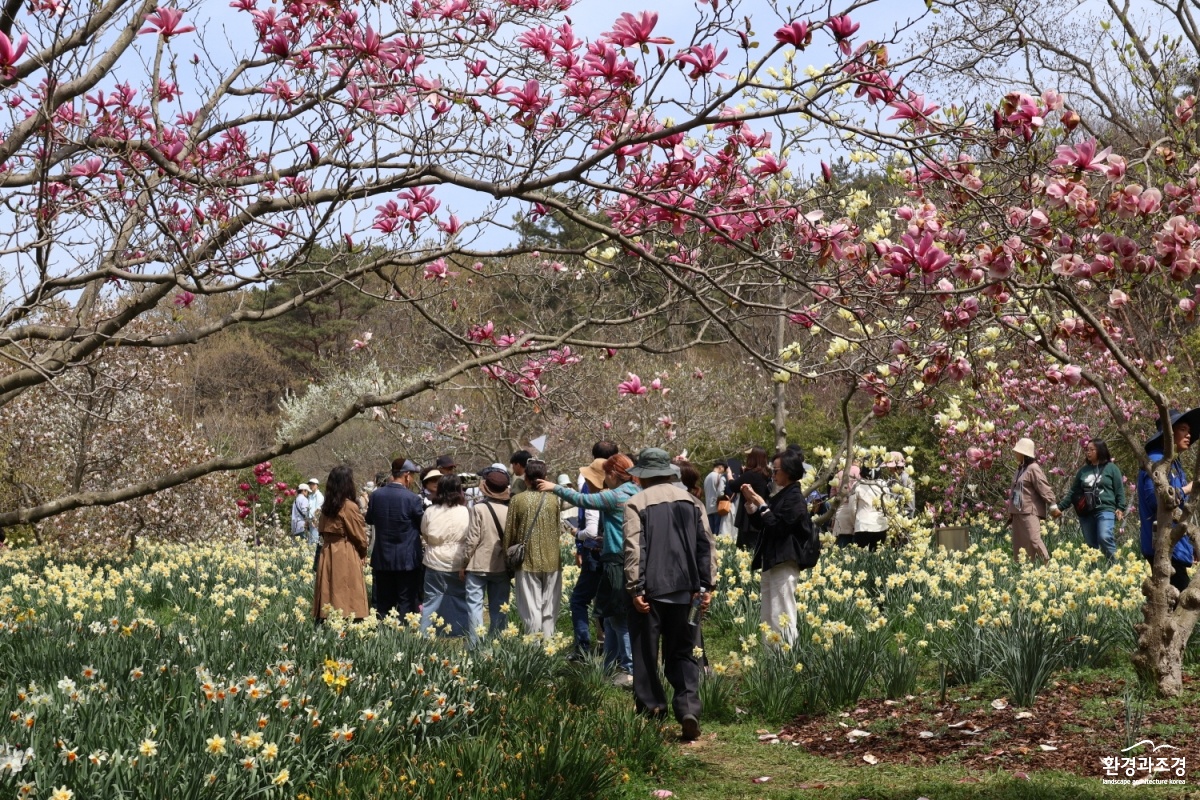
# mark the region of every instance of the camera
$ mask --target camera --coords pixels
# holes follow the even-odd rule
[[[480,476],[474,473],[459,473],[457,476],[460,480],[464,488],[477,488],[480,482]]]

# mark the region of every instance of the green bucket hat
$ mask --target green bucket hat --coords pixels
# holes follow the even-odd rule
[[[670,455],[666,451],[659,448],[648,447],[641,450],[638,454],[635,465],[628,470],[630,475],[641,478],[665,477],[669,476],[674,477],[676,474],[672,468]]]

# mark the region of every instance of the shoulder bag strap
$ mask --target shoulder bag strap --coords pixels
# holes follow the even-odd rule
[[[533,529],[544,505],[547,492],[542,492],[540,500],[537,509],[531,518],[528,524],[527,529],[522,541],[522,545],[528,546],[528,542],[532,534]]]
[[[503,536],[503,526],[499,523],[498,516],[495,512],[490,501],[485,500],[482,504],[487,508],[493,519],[497,531]]]

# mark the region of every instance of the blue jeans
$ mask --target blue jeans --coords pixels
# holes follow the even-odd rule
[[[1116,545],[1113,532],[1115,527],[1115,512],[1108,510],[1102,510],[1093,514],[1079,517],[1079,521],[1085,540],[1090,547],[1100,549],[1111,564],[1115,559]]]
[[[628,621],[627,616],[604,617],[603,624],[605,632],[604,651],[604,660],[605,666],[610,668],[614,666],[628,673],[632,673],[633,664]]]
[[[580,548],[579,552],[582,560],[579,575],[571,594],[569,603],[574,633],[574,640],[576,652],[587,654],[591,648],[589,606],[595,597],[600,583],[601,569],[597,550]]]
[[[437,630],[442,633],[445,625],[451,626],[450,636],[460,636],[467,632],[468,616],[466,597],[466,585],[456,572],[447,572],[426,568],[424,585],[425,598],[421,616],[421,630],[429,629],[434,612],[443,619]]]
[[[480,639],[479,629],[483,626],[484,595],[486,591],[490,621],[487,636],[496,636],[507,626],[507,616],[500,607],[509,601],[511,589],[510,579],[507,572],[491,573],[478,573],[468,572],[466,576],[466,597],[468,620],[467,637],[469,642],[474,643]]]

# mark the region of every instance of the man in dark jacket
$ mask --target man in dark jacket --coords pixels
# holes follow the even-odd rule
[[[410,613],[419,613],[424,576],[423,572],[420,530],[424,507],[420,497],[411,490],[415,475],[420,471],[418,466],[409,460],[398,458],[392,462],[392,480],[371,494],[365,517],[367,524],[375,526],[375,543],[371,558],[374,583],[374,605],[378,616],[384,619],[394,608],[401,619]]]
[[[716,577],[715,544],[702,503],[691,494],[672,485],[675,478],[669,455],[659,448],[646,448],[639,453],[636,463],[628,472],[644,490],[630,498],[625,505],[624,524],[625,575],[634,610],[629,622],[632,654],[635,702],[639,711],[655,715],[665,714],[666,696],[657,671],[660,643],[665,674],[674,689],[673,707],[685,741],[693,741],[700,736],[699,718],[702,707],[699,696],[700,665],[695,653],[700,643],[699,613],[708,607]]]
[[[813,567],[819,558],[820,544],[812,525],[803,491],[799,483],[805,472],[803,454],[789,449],[773,457],[773,482],[779,489],[766,501],[747,485],[741,490],[748,514],[758,524],[761,534],[750,567],[761,571],[761,619],[773,632],[766,637],[769,643],[794,643],[797,634],[796,621],[796,590],[800,569]]]

